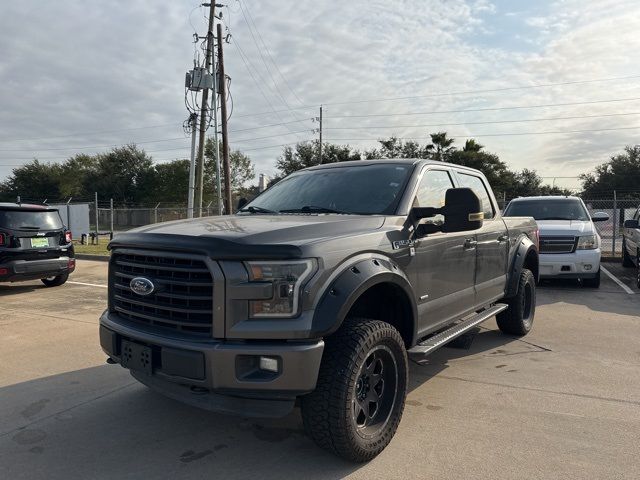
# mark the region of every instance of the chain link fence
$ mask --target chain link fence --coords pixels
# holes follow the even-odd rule
[[[97,218],[95,202],[88,205],[92,231],[107,235],[151,224],[189,218],[186,205],[167,205],[159,203],[152,206],[146,205],[140,206],[114,205],[110,202],[100,201],[97,205]],[[601,238],[601,248],[604,255],[611,256],[620,256],[622,249],[622,236],[624,221],[632,218],[640,205],[640,191],[630,194],[626,191],[624,199],[617,198],[614,192],[603,195],[599,198],[592,198],[584,197],[583,200],[591,214],[598,212],[605,212],[609,217],[608,221],[594,223]],[[217,215],[217,207],[213,202],[203,207],[203,215],[208,216]],[[508,204],[510,199],[501,197],[498,201],[501,210]]]

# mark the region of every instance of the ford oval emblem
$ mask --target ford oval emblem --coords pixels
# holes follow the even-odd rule
[[[147,278],[143,277],[134,277],[130,282],[130,289],[138,295],[145,296],[152,294],[155,290],[155,286],[152,281]]]

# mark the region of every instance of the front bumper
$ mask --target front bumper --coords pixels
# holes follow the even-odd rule
[[[586,279],[595,277],[600,267],[601,249],[594,249],[592,250],[576,250],[575,252],[566,254],[545,254],[543,253],[539,255],[539,264],[540,278],[565,278],[576,279],[581,278]]]
[[[121,346],[123,340],[150,347],[152,354],[152,371],[130,370],[134,377],[151,388],[172,398],[204,409],[247,416],[284,416],[293,408],[296,397],[310,392],[315,388],[324,346],[323,340],[303,341],[228,341],[187,337],[175,337],[161,336],[156,332],[148,332],[114,314],[107,311],[100,318],[100,343],[106,354],[117,363],[121,363]],[[266,357],[277,360],[278,372],[270,372],[259,368],[259,357]]]
[[[71,273],[75,268],[75,259],[66,256],[52,259],[34,260],[15,260],[0,264],[0,269],[7,269],[9,274],[0,276],[0,282],[13,282],[20,281],[35,280],[57,276],[66,273]]]

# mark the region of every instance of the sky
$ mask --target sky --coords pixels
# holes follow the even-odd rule
[[[569,0],[547,1],[503,0],[351,0],[347,2],[248,0],[228,0],[220,11],[229,42],[223,46],[233,108],[229,123],[231,148],[245,151],[255,163],[257,173],[272,175],[283,145],[317,138],[319,104],[323,105],[323,139],[364,149],[376,146],[376,139],[394,135],[427,143],[430,132],[446,130],[460,147],[471,136],[514,169],[534,168],[547,182],[576,189],[581,183],[575,178],[629,145],[640,143],[640,3],[635,0]],[[189,156],[190,140],[181,127],[188,114],[185,104],[184,76],[197,54],[192,33],[205,34],[207,10],[194,0],[55,1],[23,0],[3,3],[0,28],[0,182],[16,167],[36,157],[44,162],[60,162],[77,153],[97,153],[125,143],[137,143],[159,163]]]

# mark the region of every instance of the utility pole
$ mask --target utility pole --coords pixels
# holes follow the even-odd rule
[[[203,88],[200,118],[199,139],[198,155],[195,182],[197,186],[196,191],[195,205],[197,209],[199,218],[202,214],[203,190],[204,174],[204,155],[208,114],[209,92],[209,88]],[[205,3],[202,6],[209,6],[208,28],[206,37],[207,41],[205,64],[206,71],[210,73],[213,60],[213,49],[214,37],[213,33],[215,2]],[[213,95],[214,103],[214,114],[215,112],[215,99],[216,95],[215,90],[215,78],[214,80],[214,91]],[[216,151],[218,150],[216,143]]]
[[[198,113],[192,113],[189,120],[190,124],[192,138],[191,139],[191,145],[190,166],[189,173],[188,196],[187,218],[194,218],[194,202],[195,186],[196,148],[196,141],[198,117]]]
[[[224,184],[225,199],[226,207],[225,212],[228,216],[233,210],[231,188],[231,178],[230,167],[228,133],[227,122],[226,89],[226,80],[224,66],[222,31],[222,26],[218,22],[217,29],[218,77],[219,81],[219,88],[221,111],[222,144],[223,154],[223,163],[225,179]]]
[[[323,127],[323,107],[324,106],[320,105],[319,112],[319,164],[322,164],[322,159],[323,141],[322,137],[323,131],[322,133]]]

